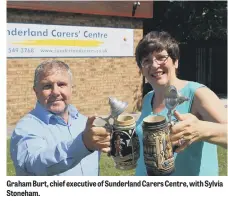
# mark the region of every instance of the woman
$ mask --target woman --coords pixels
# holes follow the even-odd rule
[[[174,85],[182,95],[189,98],[189,101],[177,106],[173,116],[179,121],[171,128],[171,133],[170,138],[173,146],[178,146],[174,154],[175,160],[175,171],[172,175],[188,176],[207,175],[218,175],[217,145],[221,146],[227,149],[227,113],[220,99],[208,88],[202,84],[185,80],[177,79],[176,72],[178,68],[179,52],[178,44],[167,32],[150,32],[140,41],[136,49],[136,62],[143,75],[152,86],[153,90],[144,96],[141,115],[137,122],[136,131],[140,141],[140,156],[136,170],[136,175],[142,176],[147,174],[143,154],[143,139],[142,126],[143,118],[149,115],[160,115],[167,116],[167,110],[164,103],[165,88],[169,85]]]

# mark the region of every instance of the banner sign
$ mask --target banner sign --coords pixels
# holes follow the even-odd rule
[[[116,57],[134,56],[133,49],[134,48],[133,44],[134,40],[133,37],[133,29],[115,28],[90,27],[80,26],[51,25],[36,24],[7,23],[7,58],[18,57],[26,58],[33,57],[107,57],[109,56]]]

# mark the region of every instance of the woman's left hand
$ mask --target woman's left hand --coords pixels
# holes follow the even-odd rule
[[[202,121],[200,121],[197,117],[190,113],[184,114],[180,114],[179,112],[175,111],[174,113],[175,117],[180,121],[176,123],[176,124],[172,126],[170,131],[171,131],[170,139],[172,143],[175,147],[176,144],[178,147],[175,151],[175,152],[179,152],[182,151],[194,142],[202,140],[203,136],[202,137],[203,129]]]

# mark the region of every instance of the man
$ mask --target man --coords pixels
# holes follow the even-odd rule
[[[72,74],[68,65],[61,61],[52,60],[41,63],[35,70],[34,83],[33,88],[37,98],[37,102],[35,108],[20,120],[17,124],[11,138],[11,143],[10,147],[11,155],[16,171],[16,175],[29,175],[33,176],[37,175],[49,175],[78,176],[82,175],[86,176],[99,175],[99,151],[106,152],[110,152],[110,134],[104,127],[94,127],[93,122],[96,117],[86,117],[78,112],[76,108],[70,104],[72,93]]]

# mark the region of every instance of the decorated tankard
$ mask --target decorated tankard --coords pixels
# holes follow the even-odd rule
[[[148,176],[165,176],[169,175],[173,173],[175,169],[174,162],[174,158],[172,145],[170,141],[169,134],[169,127],[165,117],[163,116],[148,116],[143,119],[143,126],[142,124],[143,132],[143,142],[144,152],[143,150],[145,164],[146,166]]]
[[[139,141],[135,131],[135,125],[136,125],[134,117],[130,115],[119,115],[117,119],[114,120],[111,137],[111,150],[110,154],[113,159],[115,164],[115,168],[119,169],[124,170],[134,169],[135,168],[137,164],[137,160],[139,159]]]

